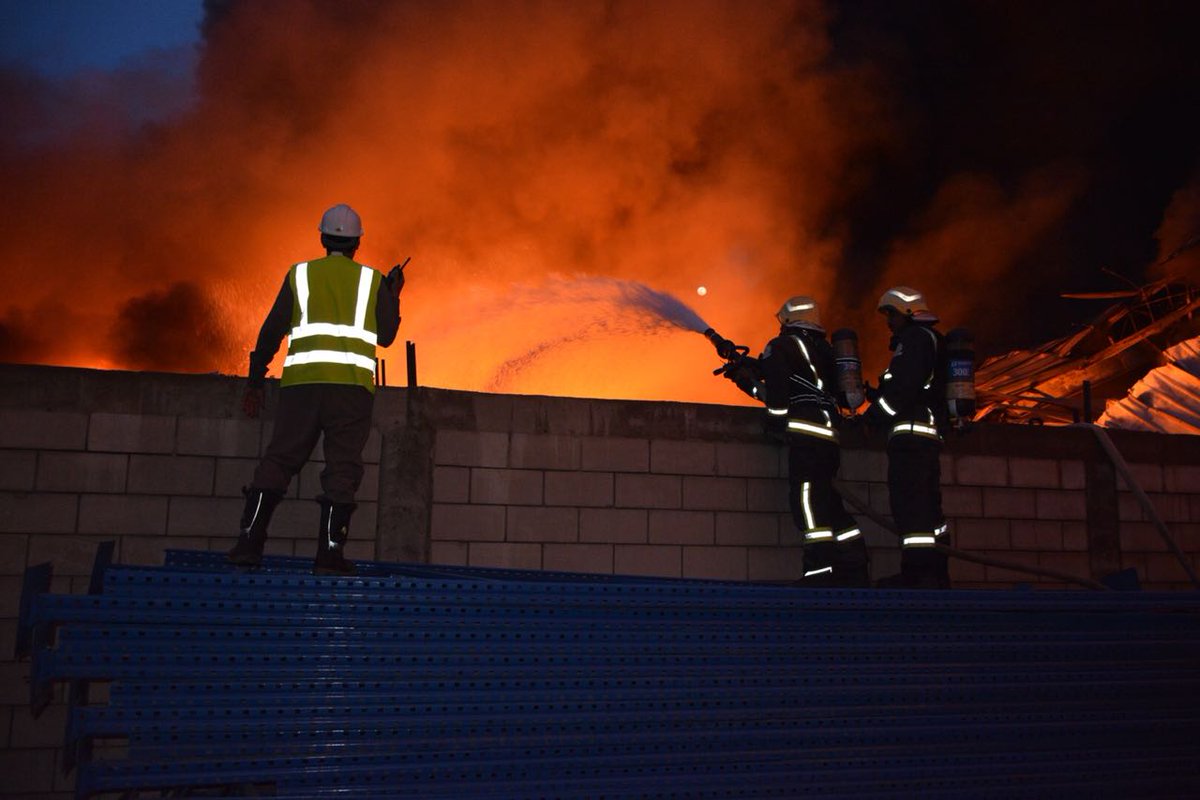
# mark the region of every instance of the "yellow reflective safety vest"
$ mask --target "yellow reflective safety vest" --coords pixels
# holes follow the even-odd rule
[[[318,383],[360,385],[374,393],[375,385],[377,329],[375,312],[377,292],[383,276],[379,272],[337,253],[318,260],[296,263],[288,273],[294,300],[288,350],[281,377],[281,386]]]

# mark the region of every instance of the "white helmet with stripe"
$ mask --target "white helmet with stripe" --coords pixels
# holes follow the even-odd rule
[[[897,286],[889,289],[882,294],[877,305],[878,310],[882,312],[890,308],[917,321],[936,322],[939,318],[929,310],[923,293],[918,290],[905,286]]]
[[[791,297],[783,303],[776,315],[782,326],[797,326],[823,332],[824,328],[820,325],[818,305],[812,297],[800,295]]]

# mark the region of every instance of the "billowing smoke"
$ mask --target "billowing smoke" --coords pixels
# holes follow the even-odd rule
[[[882,356],[884,335],[870,313],[879,289],[889,283],[922,284],[948,324],[971,319],[984,343],[999,293],[1015,291],[1041,236],[1060,221],[1081,186],[1079,176],[1038,170],[996,178],[959,169],[922,203],[898,212],[893,236],[875,257],[846,266],[856,229],[851,216],[871,189],[878,164],[898,164],[919,136],[896,103],[889,76],[865,59],[840,56],[831,47],[836,11],[820,0],[580,0],[576,2],[340,0],[209,0],[204,42],[197,53],[165,54],[105,76],[82,76],[51,87],[8,68],[0,71],[0,99],[17,114],[0,132],[0,166],[9,189],[0,200],[8,290],[0,305],[0,357],[53,363],[238,373],[289,263],[320,255],[315,225],[326,206],[346,201],[361,213],[366,231],[359,258],[383,269],[410,255],[400,338],[417,342],[423,384],[474,389],[738,402],[739,394],[708,374],[716,358],[704,340],[678,327],[631,328],[614,315],[572,315],[570,306],[528,305],[529,289],[551,282],[631,281],[693,302],[698,313],[727,337],[758,347],[775,332],[774,309],[790,294],[814,294],[831,329],[851,322],[863,331],[865,347]],[[402,346],[383,356],[401,360]]]
[[[1175,193],[1155,237],[1159,246],[1159,257],[1155,267],[1157,273],[1163,277],[1185,280],[1195,285],[1200,285],[1200,175],[1188,185]]]

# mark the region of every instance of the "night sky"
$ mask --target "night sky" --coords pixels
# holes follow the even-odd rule
[[[553,3],[198,0],[1,1],[0,91],[10,124],[0,134],[5,235],[0,254],[12,290],[0,306],[0,359],[120,367],[238,371],[260,319],[288,260],[307,255],[279,245],[279,230],[305,227],[336,191],[388,222],[387,239],[367,220],[368,243],[397,251],[366,254],[378,262],[416,252],[415,263],[447,265],[414,285],[410,326],[434,348],[453,341],[441,328],[461,310],[438,308],[438,322],[422,319],[423,290],[493,305],[500,286],[557,270],[639,281],[683,296],[705,319],[737,338],[761,339],[782,296],[810,290],[839,323],[880,334],[873,304],[881,288],[900,283],[924,288],[946,323],[971,326],[984,356],[1062,336],[1104,308],[1104,303],[1060,299],[1060,292],[1112,290],[1164,276],[1200,281],[1200,247],[1162,266],[1162,258],[1200,232],[1199,2],[857,0],[850,2]],[[494,355],[501,363],[547,349],[544,335]],[[252,276],[228,256],[231,246],[261,268]],[[63,298],[81,291],[104,299],[85,309]],[[214,234],[230,218],[245,223],[233,240]],[[483,327],[522,325],[471,312]],[[200,328],[216,345],[199,347],[185,341]],[[442,385],[489,386],[486,374]],[[569,330],[552,341],[586,338]]]

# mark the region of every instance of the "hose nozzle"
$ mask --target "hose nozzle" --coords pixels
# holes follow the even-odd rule
[[[722,359],[729,360],[733,359],[737,354],[738,350],[738,346],[730,340],[724,338],[712,328],[709,328],[704,331],[703,335],[711,341],[717,353]]]

